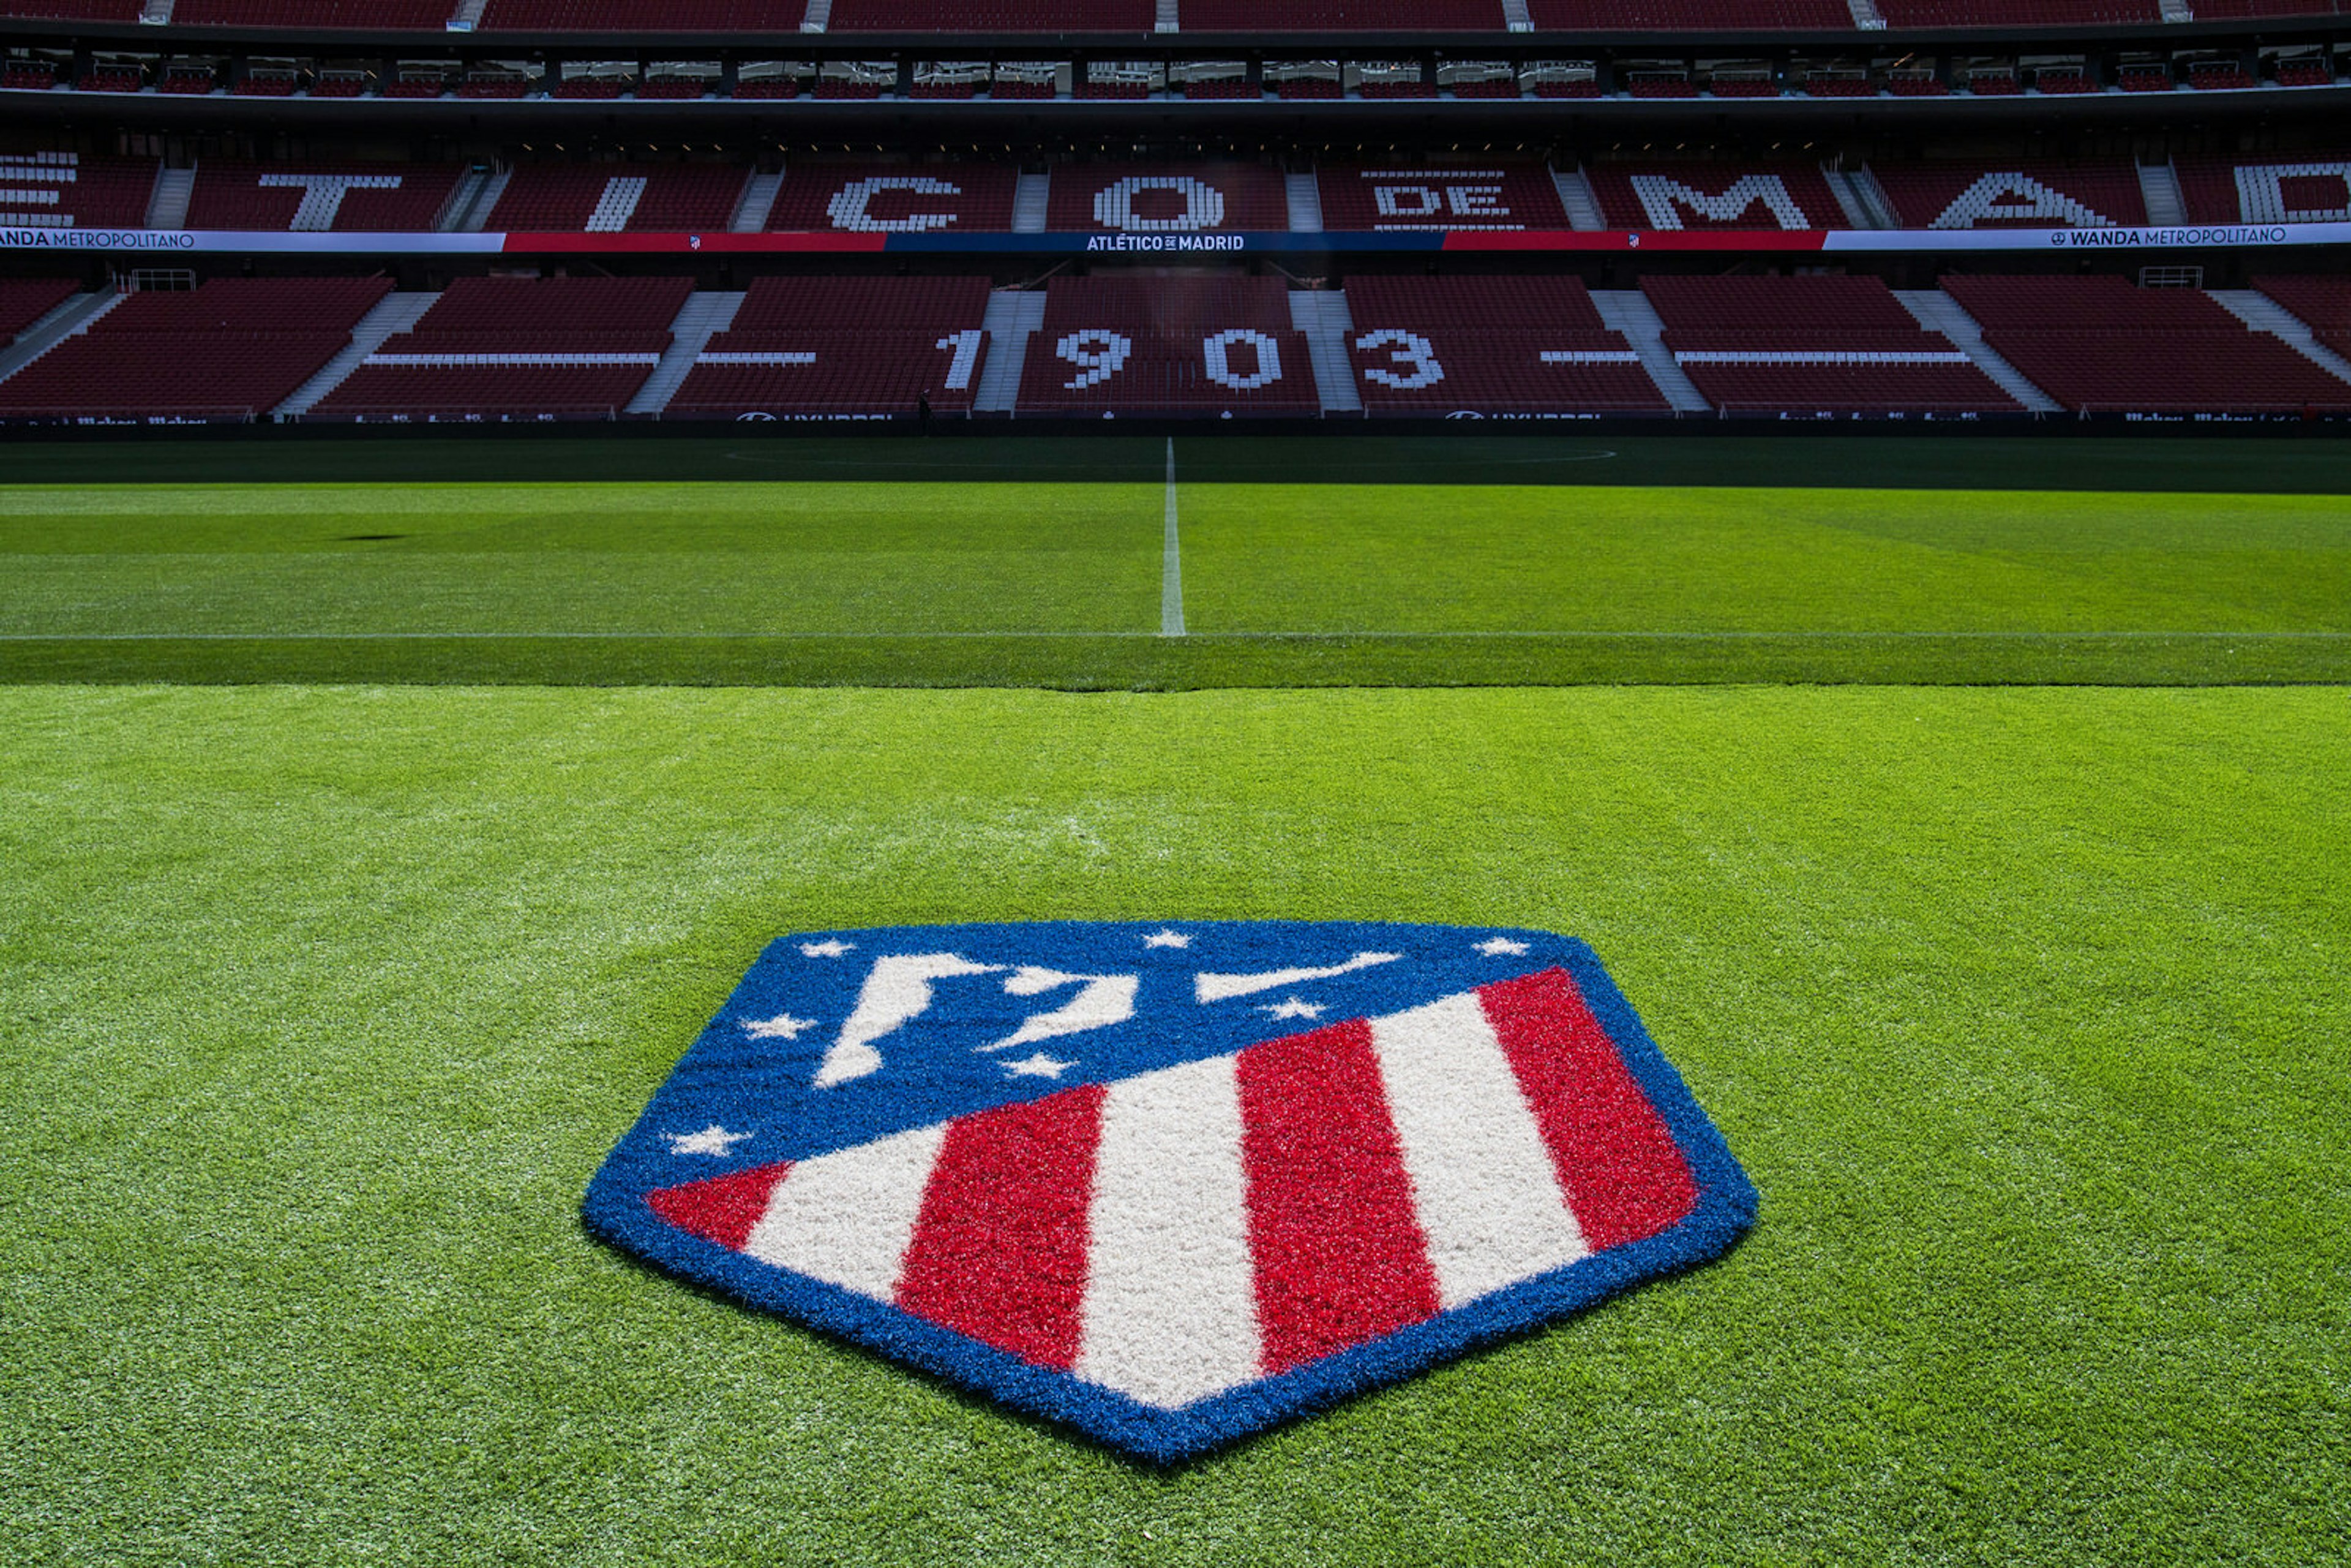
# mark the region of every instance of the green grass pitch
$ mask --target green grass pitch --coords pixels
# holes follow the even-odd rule
[[[0,1103],[1,1548],[36,1563],[2329,1563],[2351,1537],[2351,1280],[2345,1255],[2351,710],[2339,682],[2334,652],[2244,667],[2194,645],[2340,647],[2351,515],[2329,491],[1962,493],[1888,483],[1801,489],[1750,472],[1579,488],[1277,487],[1243,455],[1181,495],[1187,638],[1159,638],[1162,490],[1134,473],[987,485],[526,487],[0,488]],[[593,1167],[765,940],[791,928],[935,920],[1363,917],[1544,925],[1591,939],[1764,1193],[1761,1223],[1725,1260],[1172,1473],[1144,1469],[865,1354],[665,1281],[585,1239],[575,1208]],[[286,632],[674,630],[679,622],[768,639],[748,660],[672,648],[677,677],[731,685],[596,689],[616,666],[556,649],[500,670],[461,649],[345,685],[205,683],[365,673],[372,644],[286,640]],[[2075,665],[1991,675],[2120,683],[1970,688],[1922,653],[1842,658],[1835,685],[1791,685],[1772,637],[1928,632],[2065,644]],[[1647,685],[1520,685],[1443,663],[1523,632],[1699,632],[1722,685],[1688,656],[1615,652]],[[980,685],[1080,643],[1056,682],[1223,689],[1085,691],[762,685],[778,663],[813,681]],[[1336,632],[1449,638],[1374,658]]]

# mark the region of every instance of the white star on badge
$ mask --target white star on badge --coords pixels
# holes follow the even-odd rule
[[[800,944],[800,950],[804,956],[811,957],[838,957],[852,950],[855,945],[843,943],[835,938],[820,942]]]
[[[668,1139],[674,1155],[705,1155],[723,1157],[730,1154],[733,1144],[749,1139],[753,1134],[747,1133],[729,1133],[721,1124],[714,1124],[698,1132],[687,1134],[669,1134]]]
[[[1266,1012],[1275,1019],[1316,1019],[1327,1009],[1322,1005],[1311,1003],[1293,998],[1259,1009]]]
[[[800,1031],[814,1025],[818,1020],[795,1017],[787,1012],[767,1019],[745,1020],[742,1027],[752,1039],[780,1038],[789,1040],[796,1040]]]
[[[1023,1060],[1006,1063],[1008,1071],[1016,1075],[1042,1077],[1058,1079],[1061,1072],[1075,1065],[1073,1061],[1058,1061],[1040,1051]]]
[[[1144,937],[1144,945],[1149,948],[1173,948],[1181,949],[1188,947],[1192,939],[1190,936],[1167,929],[1164,929]]]
[[[1529,950],[1529,944],[1522,942],[1498,936],[1476,945],[1476,950],[1483,955],[1490,956],[1525,955]]]

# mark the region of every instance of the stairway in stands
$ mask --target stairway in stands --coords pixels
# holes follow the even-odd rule
[[[167,167],[159,171],[144,218],[144,226],[150,229],[179,229],[184,227],[195,177],[194,168],[176,169]]]
[[[484,178],[471,204],[457,219],[455,227],[461,232],[483,232],[491,214],[503,195],[512,177],[511,170],[499,170],[489,173]]]
[[[1984,340],[1980,325],[1955,298],[1938,289],[1895,291],[1896,297],[1922,326],[1947,338],[2005,392],[2029,410],[2038,413],[2063,413],[2064,407],[2032,382]]]
[[[1590,298],[1607,327],[1622,335],[1640,358],[1641,362],[1676,413],[1713,413],[1713,408],[1690,380],[1662,340],[1664,325],[1651,303],[1638,289],[1629,290],[1593,290]]]
[[[437,292],[419,291],[390,294],[375,305],[352,329],[352,342],[332,359],[273,412],[278,419],[306,415],[392,335],[408,330],[440,297]]]
[[[1042,327],[1048,297],[1043,290],[998,289],[989,295],[983,319],[988,348],[972,405],[974,413],[1012,413],[1016,404],[1029,340]]]
[[[712,338],[731,326],[747,296],[743,291],[716,291],[694,293],[681,308],[671,327],[672,342],[651,374],[625,408],[632,414],[658,414],[664,411],[694,367],[696,360]]]
[[[1042,171],[1031,172],[1024,171],[1018,175],[1011,227],[1015,233],[1045,233],[1050,204],[1050,174]]]
[[[2182,191],[2173,164],[2167,162],[2157,164],[2137,165],[2137,176],[2150,225],[2164,227],[2184,227],[2189,221]]]
[[[1283,174],[1289,228],[1291,233],[1321,233],[1324,227],[1318,182],[1314,172],[1292,172]]]
[[[781,171],[771,172],[755,172],[747,183],[730,222],[729,230],[735,233],[758,233],[765,231],[785,176]]]
[[[1567,214],[1572,229],[1583,232],[1598,232],[1608,226],[1586,174],[1578,167],[1565,171],[1552,170],[1552,178],[1562,206]]]
[[[2351,382],[2351,361],[2317,341],[2310,327],[2267,295],[2256,290],[2212,290],[2208,291],[2213,299],[2255,331],[2273,335],[2336,377]]]
[[[20,333],[11,344],[0,349],[0,382],[6,379],[68,339],[83,332],[130,296],[109,289],[92,293],[75,294]]]
[[[1361,413],[1363,407],[1345,340],[1354,329],[1344,292],[1296,289],[1288,296],[1293,326],[1307,340],[1317,392],[1324,413]]]

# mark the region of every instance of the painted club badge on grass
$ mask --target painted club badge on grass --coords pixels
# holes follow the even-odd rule
[[[1586,946],[1550,933],[1384,923],[1003,924],[850,930],[785,937],[764,953],[594,1177],[584,1211],[597,1234],[668,1270],[861,1343],[1153,1461],[1179,1460],[1721,1253],[1751,1224],[1758,1198],[1743,1172]]]

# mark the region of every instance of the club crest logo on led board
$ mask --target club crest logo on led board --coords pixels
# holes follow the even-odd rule
[[[593,1179],[584,1210],[596,1233],[661,1267],[1157,1461],[1182,1459],[1720,1253],[1752,1222],[1757,1197],[1735,1160],[1586,946],[1539,931],[1383,923],[973,924],[810,933],[779,939],[762,955]]]

